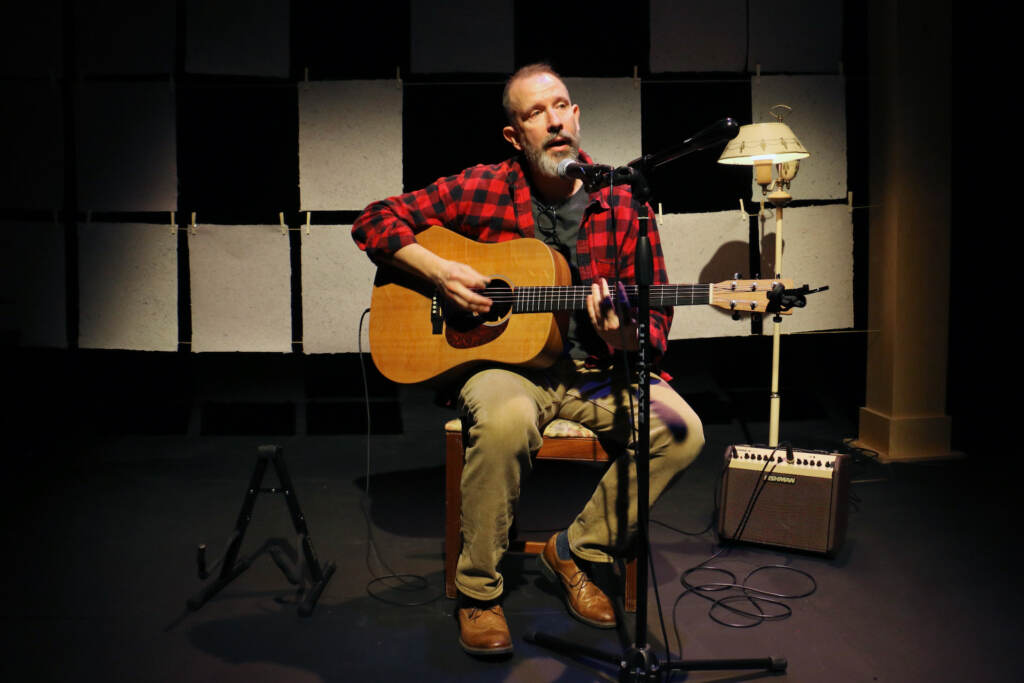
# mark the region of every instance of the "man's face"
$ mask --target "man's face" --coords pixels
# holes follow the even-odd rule
[[[566,85],[550,73],[541,73],[514,81],[509,92],[509,102],[515,124],[504,127],[503,135],[517,149],[524,153],[533,172],[556,178],[558,162],[566,158],[576,159],[579,151],[579,107],[571,103]]]

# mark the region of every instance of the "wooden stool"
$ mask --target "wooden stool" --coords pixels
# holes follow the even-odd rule
[[[464,462],[464,446],[461,420],[457,418],[445,423],[446,455],[445,569],[445,591],[448,598],[456,598],[455,574],[458,558],[462,548],[461,525],[461,480]],[[542,446],[535,456],[537,460],[545,459],[567,461],[608,462],[610,458],[600,444],[595,434],[578,423],[562,419],[555,419],[544,428]],[[625,609],[629,612],[636,612],[636,560],[627,562],[625,582]],[[536,541],[523,541],[511,539],[508,552],[541,554],[545,543]]]

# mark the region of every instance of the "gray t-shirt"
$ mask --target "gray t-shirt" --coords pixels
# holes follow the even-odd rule
[[[574,285],[581,284],[577,262],[577,248],[578,235],[584,212],[590,201],[589,194],[582,189],[560,203],[548,205],[532,196],[532,211],[535,224],[537,237],[560,252],[569,264]],[[565,351],[570,357],[582,359],[590,355],[601,355],[606,348],[604,343],[593,329],[586,310],[570,312]]]

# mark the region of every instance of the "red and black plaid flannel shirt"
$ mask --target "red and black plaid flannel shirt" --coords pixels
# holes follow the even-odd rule
[[[474,166],[457,175],[440,179],[423,189],[382,200],[369,205],[353,224],[353,240],[374,260],[415,242],[415,233],[437,223],[480,242],[496,242],[535,236],[530,189],[520,159],[514,158],[499,164]],[[602,277],[613,283],[618,279],[628,284],[635,283],[634,256],[638,227],[638,206],[627,187],[617,186],[592,193],[580,227],[577,245],[578,266],[582,284],[588,285]],[[657,359],[665,352],[673,309],[651,308],[650,340]],[[657,227],[652,214],[648,230],[654,261],[654,284],[667,284],[667,275]],[[581,152],[580,159],[583,163],[593,163],[589,156]]]

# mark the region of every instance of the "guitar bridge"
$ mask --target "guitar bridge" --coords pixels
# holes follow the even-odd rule
[[[443,323],[444,319],[442,303],[440,299],[439,293],[435,291],[431,301],[431,314],[432,334],[437,335],[441,334],[443,330]]]

